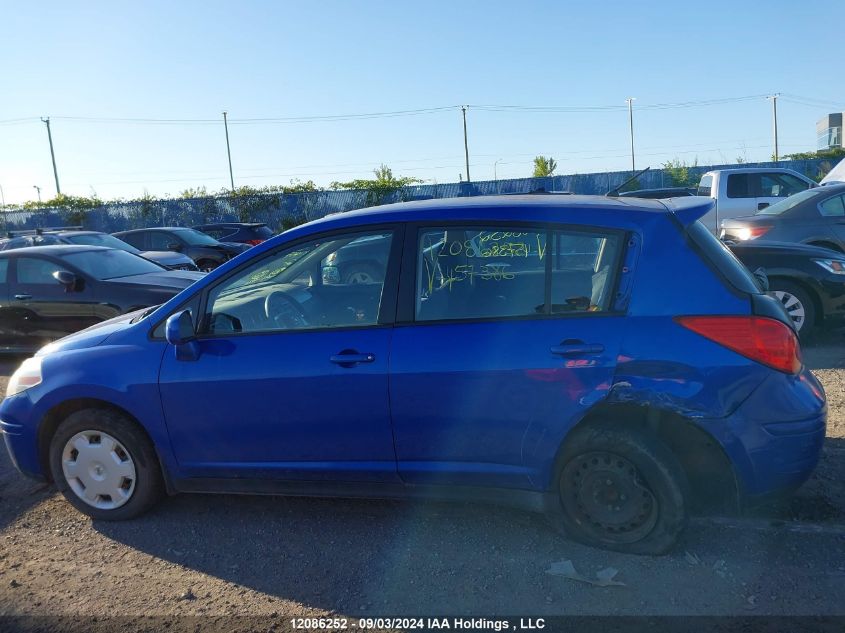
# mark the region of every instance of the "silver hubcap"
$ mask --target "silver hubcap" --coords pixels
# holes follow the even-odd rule
[[[346,282],[352,284],[369,283],[373,283],[374,281],[373,277],[367,272],[362,271],[358,271],[350,274],[347,278],[348,282]]]
[[[796,330],[800,331],[804,324],[805,320],[805,308],[798,298],[788,292],[782,291],[773,291],[774,296],[780,301],[787,311],[792,319]]]
[[[136,482],[136,471],[134,463],[129,453],[121,443],[113,437],[101,431],[90,430],[78,433],[68,440],[63,450],[62,457],[63,474],[71,490],[83,501],[90,506],[102,509],[114,509],[123,505],[131,498]]]

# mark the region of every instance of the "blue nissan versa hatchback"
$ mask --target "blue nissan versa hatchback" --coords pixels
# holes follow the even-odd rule
[[[73,506],[96,519],[127,519],[148,510],[164,492],[229,492],[345,496],[461,498],[506,503],[545,512],[571,537],[594,545],[636,553],[663,553],[673,545],[691,513],[737,508],[798,487],[816,466],[825,433],[826,403],[822,387],[804,366],[789,318],[777,302],[761,292],[746,269],[697,221],[712,204],[697,197],[668,201],[532,195],[439,200],[393,205],[330,216],[278,235],[228,262],[160,307],[111,320],[51,344],[25,361],[11,379],[0,412],[7,447],[21,472],[54,481]],[[345,250],[380,243],[389,250],[370,279],[350,282],[322,271]]]

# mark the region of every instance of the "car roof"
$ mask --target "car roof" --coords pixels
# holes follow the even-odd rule
[[[115,234],[127,234],[140,232],[147,231],[167,231],[190,230],[194,230],[190,227],[174,226],[167,226],[163,227],[148,227],[115,232]]]
[[[738,167],[734,168],[728,168],[711,170],[702,175],[718,173],[750,173],[773,172],[784,172],[798,174],[803,177],[805,176],[794,170],[789,168],[779,167],[764,168],[758,167]]]
[[[209,223],[198,225],[191,228],[214,227],[226,227],[249,228],[257,228],[262,227],[268,225],[265,223],[253,223],[231,222],[219,222],[217,223]],[[189,228],[187,227],[179,227],[182,228]]]
[[[62,255],[74,253],[100,251],[109,251],[120,250],[111,248],[99,246],[77,245],[61,244],[63,245],[54,245],[36,246],[5,251],[0,251],[0,257],[35,255],[61,256]]]

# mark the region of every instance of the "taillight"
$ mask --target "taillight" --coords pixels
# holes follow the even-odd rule
[[[253,240],[248,240],[244,243],[250,244],[249,245],[253,246],[261,244],[264,240],[258,239],[251,239]]]
[[[743,241],[756,239],[762,236],[770,230],[771,230],[772,226],[753,226],[751,227],[744,227],[736,230],[736,234],[739,239]]]
[[[774,319],[756,316],[685,316],[674,319],[681,325],[715,342],[755,361],[787,374],[798,374],[802,365],[799,342],[793,330],[783,323]]]

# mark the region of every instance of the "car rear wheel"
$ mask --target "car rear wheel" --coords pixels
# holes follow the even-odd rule
[[[806,291],[796,284],[787,281],[773,280],[770,284],[769,292],[783,305],[792,320],[793,325],[796,331],[802,339],[806,339],[814,328],[816,319],[815,306],[812,299]]]
[[[669,449],[655,438],[639,430],[602,424],[575,431],[564,450],[558,485],[562,511],[559,518],[567,535],[586,544],[628,553],[654,555],[663,554],[670,550],[687,524],[688,483],[681,467]]]
[[[163,494],[163,481],[156,453],[150,441],[133,421],[115,411],[91,408],[73,413],[59,426],[50,444],[50,466],[54,481],[67,500],[77,509],[95,519],[112,520],[128,519],[140,515],[154,505]]]

